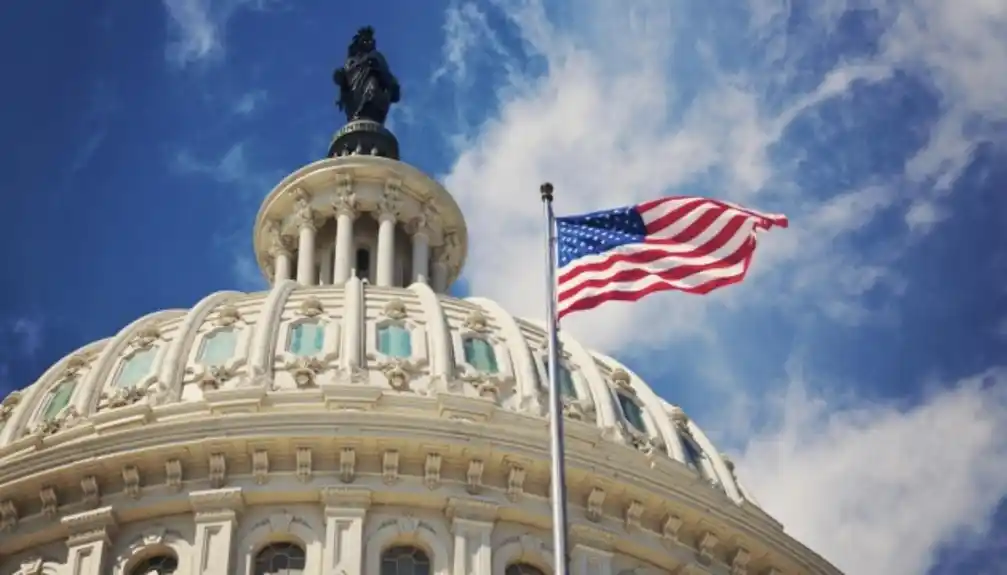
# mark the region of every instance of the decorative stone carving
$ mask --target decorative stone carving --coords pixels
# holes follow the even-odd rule
[[[401,181],[396,179],[389,179],[386,183],[384,192],[379,200],[377,207],[378,218],[397,218],[401,210],[402,205],[401,196]]]
[[[297,387],[302,389],[317,386],[317,376],[325,370],[326,366],[322,361],[315,357],[311,356],[297,356],[285,366],[291,374]]]
[[[683,522],[681,518],[674,514],[669,514],[662,525],[661,532],[662,538],[668,543],[679,543],[679,538],[678,534]]]
[[[9,499],[7,499],[0,502],[0,532],[5,532],[12,531],[17,527],[19,519],[18,511],[14,502]]]
[[[176,492],[180,490],[182,486],[183,470],[181,463],[179,459],[170,459],[165,462],[166,481],[166,485],[169,491]]]
[[[52,518],[56,516],[58,508],[58,500],[56,490],[51,486],[44,486],[39,490],[39,495],[42,505],[42,514],[48,518]]]
[[[714,558],[713,552],[719,541],[717,537],[712,532],[706,531],[698,539],[696,544],[697,548],[699,561],[705,565],[711,564]]]
[[[238,370],[234,367],[230,367],[226,365],[213,365],[202,368],[186,367],[184,372],[188,375],[197,374],[196,381],[203,393],[220,389],[227,382],[234,378],[238,375]]]
[[[526,477],[526,471],[522,466],[512,465],[508,471],[507,482],[507,496],[510,501],[514,502],[518,502],[524,494],[524,484]]]
[[[8,394],[0,404],[0,428],[2,428],[2,424],[8,421],[16,406],[20,403],[22,395],[20,391],[13,391]]]
[[[659,439],[651,437],[641,432],[631,425],[622,422],[621,425],[623,433],[630,445],[648,456],[653,455],[662,445]]]
[[[210,484],[214,489],[222,487],[226,481],[226,461],[224,453],[212,453],[209,458],[209,478]]]
[[[290,192],[294,198],[293,220],[296,222],[299,228],[309,228],[314,229],[317,227],[315,219],[315,212],[311,206],[311,197],[304,189],[295,187]]]
[[[564,416],[570,419],[581,421],[585,421],[585,415],[584,410],[580,401],[566,396],[562,397],[563,410]]]
[[[86,506],[91,507],[96,507],[100,502],[101,495],[97,479],[94,475],[87,475],[81,479],[80,483],[83,494],[83,501]]]
[[[411,380],[421,371],[415,363],[403,358],[390,358],[378,364],[378,368],[386,378],[390,387],[398,391],[408,391]]]
[[[483,333],[490,331],[488,317],[480,310],[476,309],[471,311],[464,321],[464,327],[474,332]]]
[[[390,450],[384,452],[382,462],[382,475],[384,483],[390,485],[396,483],[399,477],[399,455],[398,451]]]
[[[133,499],[137,499],[140,497],[141,479],[138,468],[133,465],[128,465],[123,467],[121,472],[124,482],[124,489],[127,495]]]
[[[474,494],[479,492],[481,490],[483,482],[484,462],[478,458],[470,460],[466,476],[466,490],[470,493]]]
[[[215,325],[222,327],[229,327],[234,325],[241,320],[241,314],[238,308],[231,304],[226,304],[218,308],[215,321]]]
[[[352,185],[352,181],[348,174],[340,174],[340,179],[338,183],[338,189],[335,199],[332,204],[332,208],[336,215],[347,215],[352,218],[356,217],[359,208],[357,198]]]
[[[437,227],[439,220],[438,214],[435,208],[429,204],[423,204],[419,214],[411,219],[406,225],[406,232],[411,235],[422,234],[428,234],[433,228]]]
[[[356,453],[354,449],[349,447],[344,447],[340,453],[339,468],[340,466],[340,480],[344,483],[352,483],[355,479],[355,473]]]
[[[296,476],[300,482],[304,482],[311,481],[313,469],[312,464],[312,452],[310,448],[306,447],[299,447],[296,451]]]
[[[441,467],[442,459],[440,454],[434,453],[429,453],[426,457],[424,468],[424,484],[431,490],[435,489],[440,485],[441,477]]]
[[[586,515],[589,520],[593,522],[597,522],[601,520],[603,513],[603,506],[606,495],[606,491],[599,487],[593,487],[587,498],[586,507]]]
[[[626,392],[635,396],[636,392],[631,383],[631,377],[627,371],[621,368],[617,368],[612,371],[611,376],[612,381],[618,389]]]
[[[45,420],[38,423],[33,429],[31,433],[40,436],[48,436],[73,427],[79,422],[80,417],[75,407],[71,405],[63,410],[58,416],[50,420]]]
[[[336,382],[340,384],[364,384],[369,382],[369,372],[358,365],[340,365],[334,368]]]
[[[634,531],[640,529],[642,515],[645,509],[643,503],[637,500],[632,500],[625,510],[624,524],[627,531]]]
[[[400,298],[395,298],[388,302],[384,307],[381,313],[386,317],[393,320],[401,320],[406,318],[408,314],[405,303]]]
[[[689,418],[681,408],[676,406],[673,406],[668,409],[668,415],[672,421],[679,430],[683,430],[687,429]]]
[[[731,575],[748,575],[748,565],[752,555],[744,548],[738,547],[731,556],[730,563]]]
[[[115,387],[102,393],[97,410],[99,411],[121,408],[134,404],[145,398],[148,392],[148,387],[143,387],[138,386],[120,387]]]
[[[148,323],[139,327],[132,337],[130,344],[134,350],[149,350],[161,337],[160,329],[156,323]]]
[[[297,309],[297,314],[304,317],[314,318],[322,314],[324,310],[322,302],[317,297],[311,296],[301,302],[301,303]]]
[[[269,467],[268,451],[261,449],[259,450],[255,450],[252,455],[252,471],[255,482],[260,485],[264,484],[268,481]]]
[[[408,514],[397,518],[396,523],[400,535],[410,535],[415,533],[419,529],[420,522],[416,517],[410,514]]]

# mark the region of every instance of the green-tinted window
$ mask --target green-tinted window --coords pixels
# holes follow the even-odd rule
[[[115,385],[122,388],[131,387],[137,384],[150,373],[156,353],[156,347],[138,351],[125,361],[118,375]]]
[[[393,324],[381,326],[378,330],[378,348],[381,353],[388,356],[400,358],[407,358],[412,355],[411,340],[411,335],[408,329],[401,326]]]
[[[558,381],[561,394],[565,397],[576,399],[578,396],[571,371],[566,366],[561,363],[558,367]],[[546,387],[548,387],[549,375],[549,362],[547,357],[543,360],[546,370]]]
[[[321,352],[324,344],[324,327],[316,323],[308,322],[297,324],[292,328],[288,345],[288,351],[296,355],[303,356],[310,356],[315,355]]]
[[[212,333],[206,337],[203,341],[197,357],[197,362],[204,365],[213,366],[218,366],[222,365],[233,356],[236,348],[237,340],[237,333],[233,330],[228,329]]]
[[[494,349],[490,343],[480,338],[471,337],[463,339],[463,343],[465,361],[478,370],[489,373],[496,373],[499,371]]]
[[[53,389],[47,395],[45,407],[42,413],[42,419],[46,421],[51,421],[58,416],[63,409],[68,405],[76,385],[76,380],[70,379],[60,383]]]
[[[622,393],[617,393],[617,397],[624,416],[629,423],[640,432],[646,432],[646,426],[642,410],[639,404],[632,398]]]

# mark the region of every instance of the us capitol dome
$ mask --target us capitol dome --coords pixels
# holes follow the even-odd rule
[[[350,122],[336,134],[327,158],[302,167],[282,180],[265,199],[255,221],[253,249],[271,288],[259,293],[213,292],[187,310],[164,310],[141,317],[109,338],[86,345],[54,364],[35,383],[6,397],[0,408],[0,575],[283,574],[342,575],[545,575],[552,566],[545,334],[542,322],[514,317],[492,300],[447,295],[464,264],[468,234],[462,213],[447,189],[398,158],[398,145],[378,114],[354,97],[361,82],[385,80],[385,114],[399,91],[379,54],[365,72],[351,66],[357,34],[345,69],[342,101]],[[562,334],[560,378],[565,407],[570,572],[575,575],[814,575],[840,572],[787,534],[739,482],[731,462],[680,408],[658,396],[631,368]]]

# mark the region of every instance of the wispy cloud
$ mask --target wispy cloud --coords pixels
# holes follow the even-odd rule
[[[265,105],[268,100],[267,92],[263,90],[252,90],[241,95],[234,104],[233,113],[242,116],[248,116],[259,110]]]
[[[20,387],[20,382],[10,381],[12,369],[18,364],[33,361],[44,343],[45,321],[41,316],[23,316],[0,319],[0,396],[4,390]]]
[[[281,0],[163,0],[168,17],[170,39],[166,51],[167,60],[181,69],[193,63],[217,60],[225,54],[225,31],[232,17],[241,10],[263,11]]]

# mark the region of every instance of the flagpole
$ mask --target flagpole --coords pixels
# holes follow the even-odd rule
[[[543,183],[540,187],[547,233],[546,252],[547,312],[549,410],[551,470],[551,495],[553,526],[554,575],[568,575],[567,533],[567,503],[566,490],[562,398],[559,387],[559,354],[556,282],[556,242],[555,219],[552,206],[553,196],[553,186],[549,183]]]

